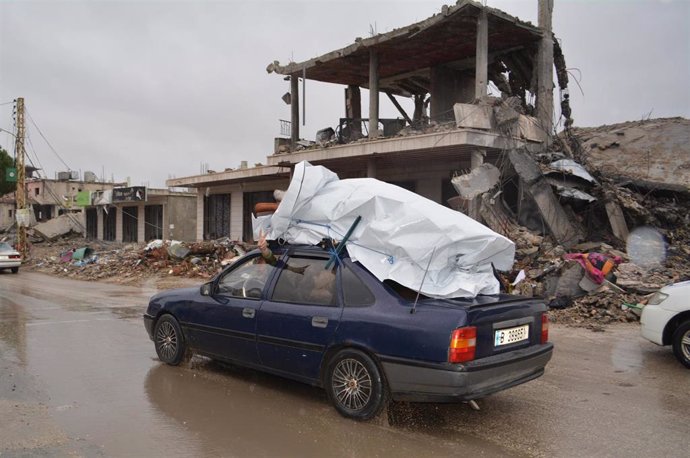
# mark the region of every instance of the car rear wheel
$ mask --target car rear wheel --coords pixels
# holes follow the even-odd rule
[[[187,350],[185,341],[178,322],[173,316],[167,314],[160,317],[156,324],[154,332],[154,342],[156,351],[160,360],[165,363],[171,365],[179,365],[187,356]]]
[[[17,274],[19,270],[19,267],[13,267],[12,266],[11,271],[13,274]]]
[[[351,349],[346,349],[338,352],[329,362],[327,368],[325,385],[329,398],[338,412],[345,417],[357,420],[367,420],[376,416],[381,410],[385,403],[385,387],[378,367],[370,357],[360,351]]]
[[[673,335],[673,350],[676,357],[680,362],[688,368],[690,368],[690,320],[682,323],[676,330]]]

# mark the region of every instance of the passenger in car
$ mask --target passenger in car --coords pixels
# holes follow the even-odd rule
[[[335,275],[332,270],[321,270],[314,275],[312,288],[307,294],[307,301],[322,304],[334,304],[334,297]]]
[[[260,235],[258,242],[258,247],[261,253],[263,259],[268,265],[275,266],[278,260],[268,246],[265,234],[261,230]],[[285,268],[291,271],[302,275],[308,266],[299,267],[285,266]]]

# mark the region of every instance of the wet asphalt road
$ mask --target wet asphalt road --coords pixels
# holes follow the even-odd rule
[[[544,377],[480,401],[481,411],[475,412],[466,405],[395,405],[381,418],[365,424],[342,419],[328,403],[322,390],[263,374],[195,358],[188,366],[173,368],[160,364],[140,318],[148,297],[157,291],[153,284],[139,288],[74,281],[24,271],[17,275],[0,272],[0,456],[387,456],[667,456],[686,456],[690,447],[690,372],[675,361],[669,348],[660,348],[640,338],[638,325],[612,326],[602,333],[552,326],[551,339],[558,347]]]

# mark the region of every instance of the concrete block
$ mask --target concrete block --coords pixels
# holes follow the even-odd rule
[[[540,125],[537,118],[524,115],[520,115],[518,120],[519,132],[520,137],[530,141],[539,142],[543,142],[547,140],[548,135]]]
[[[494,128],[493,113],[493,107],[486,105],[479,105],[458,103],[453,106],[457,128],[472,128],[489,130]]]
[[[493,164],[485,163],[466,174],[454,177],[451,182],[460,196],[465,199],[472,199],[492,189],[500,181],[500,171]]]

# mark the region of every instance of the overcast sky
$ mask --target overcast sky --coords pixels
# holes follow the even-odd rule
[[[371,28],[381,33],[424,19],[440,11],[443,1],[323,1],[301,2],[177,1],[45,1],[41,2],[0,0],[0,105],[0,129],[13,131],[11,100],[24,96],[28,113],[57,152],[56,156],[28,118],[29,154],[48,177],[69,168],[123,180],[130,176],[132,185],[163,187],[167,178],[199,174],[202,162],[217,171],[238,166],[242,160],[265,163],[273,148],[273,138],[280,133],[279,119],[289,119],[290,109],[280,99],[290,84],[264,70],[271,61],[302,61],[351,44],[356,37],[369,37]],[[690,116],[690,1],[591,1],[555,0],[554,31],[562,43],[568,66],[579,79],[584,94],[571,82],[573,114],[576,125],[587,126],[653,117]],[[317,129],[335,125],[343,113],[343,86],[307,82],[307,124],[300,132],[312,140]],[[489,5],[536,24],[537,0],[488,1]],[[14,137],[2,131],[0,145],[12,153]],[[381,101],[383,114],[395,118],[397,113],[385,96]],[[363,113],[368,98],[363,94]]]

